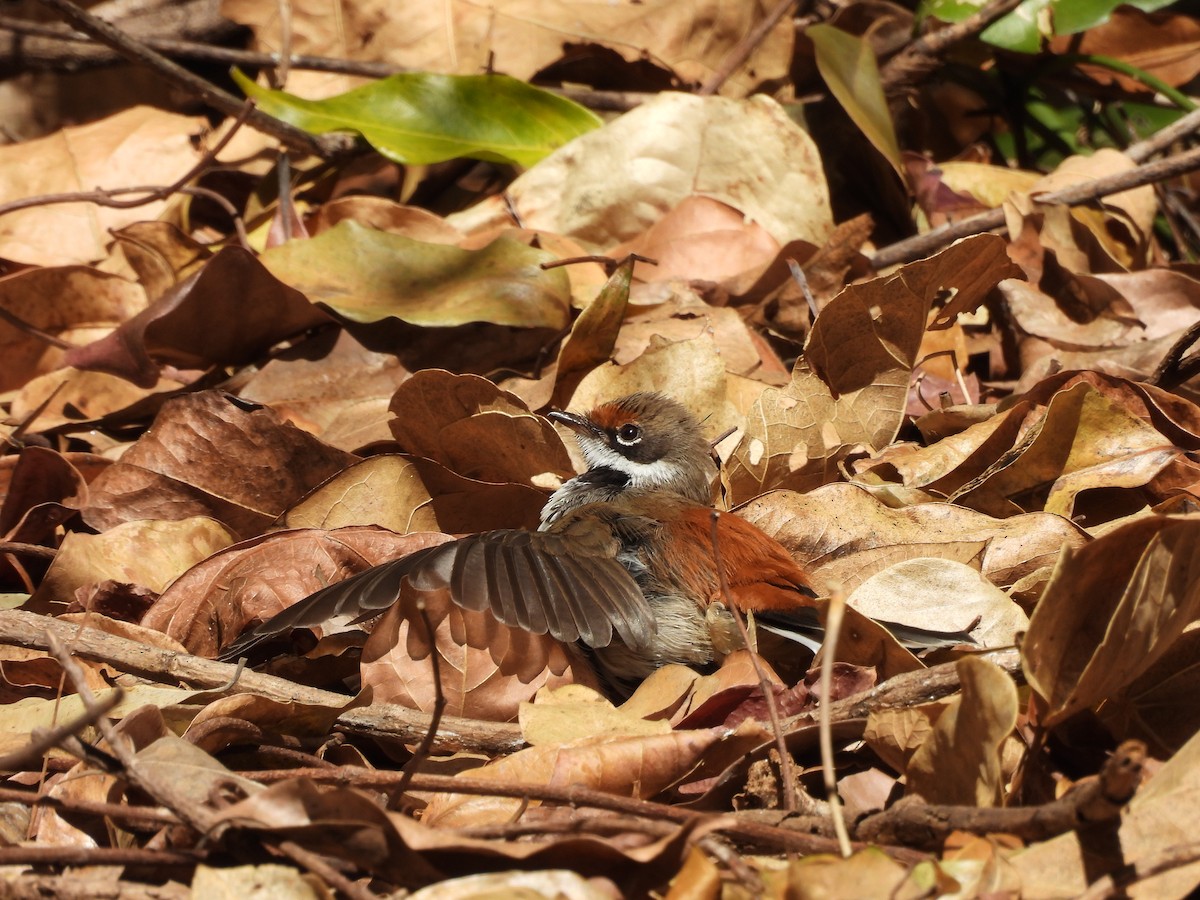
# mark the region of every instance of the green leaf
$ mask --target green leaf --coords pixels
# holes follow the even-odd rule
[[[554,259],[553,255],[503,236],[480,250],[469,251],[446,245],[421,242],[347,221],[311,239],[292,241],[263,253],[260,260],[275,276],[345,318],[362,324],[392,318],[423,327],[450,327],[479,321],[517,327],[565,328],[569,320],[569,280],[563,269],[542,270],[539,264]]]
[[[1044,39],[1056,34],[1065,35],[1078,33],[1107,22],[1116,7],[1125,3],[1146,12],[1151,12],[1169,5],[1174,0],[1026,0],[1012,12],[995,22],[981,33],[981,40],[1003,49],[1032,54],[1040,51]],[[931,16],[945,22],[960,22],[978,11],[982,4],[971,0],[922,0],[918,8],[918,20]]]
[[[818,24],[808,28],[805,33],[813,41],[819,71],[833,95],[872,144],[899,172],[903,172],[900,148],[889,113],[874,54],[866,41],[830,25]]]
[[[404,164],[429,164],[455,158],[468,157],[529,167],[568,141],[598,127],[602,121],[590,111],[569,100],[504,75],[453,76],[422,73],[399,74],[324,100],[311,101],[260,86],[235,68],[233,78],[264,112],[314,134],[342,131],[357,132],[385,157]]]

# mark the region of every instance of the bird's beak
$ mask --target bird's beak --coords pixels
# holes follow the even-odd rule
[[[603,431],[590,420],[584,416],[560,410],[552,410],[546,414],[548,418],[569,428],[579,436],[603,438]]]

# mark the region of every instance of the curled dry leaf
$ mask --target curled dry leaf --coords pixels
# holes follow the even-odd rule
[[[931,733],[911,757],[905,770],[909,790],[930,803],[976,806],[992,806],[1002,803],[1004,789],[1000,753],[1001,746],[1016,725],[1018,708],[1017,688],[1010,676],[997,666],[982,659],[967,657],[957,662],[962,694],[952,700],[934,723]]]
[[[521,703],[519,710],[519,720],[523,738],[532,746],[547,744],[563,744],[580,738],[604,735],[612,737],[669,733],[672,724],[662,719],[649,720],[637,714],[629,706],[614,707],[611,702],[596,690],[580,684],[573,684],[555,689],[546,688],[538,692],[533,701]]]
[[[210,556],[177,579],[146,614],[141,624],[175,637],[193,654],[211,657],[253,623],[267,619],[315,591],[369,567],[448,540],[448,536],[437,534],[400,535],[374,526],[354,526],[327,532],[316,530],[291,531],[252,539]]]
[[[1044,701],[1043,723],[1053,725],[1118,693],[1166,653],[1193,621],[1200,617],[1200,517],[1151,516],[1133,521],[1076,550],[1065,549],[1034,613],[1021,652],[1028,681]]]
[[[405,581],[396,604],[389,608],[374,629],[363,651],[361,668],[363,693],[374,703],[393,703],[426,711],[433,710],[437,691],[431,654],[437,654],[440,688],[448,714],[498,721],[516,719],[521,703],[531,700],[541,688],[576,683],[600,687],[586,659],[574,645],[562,644],[553,638],[502,625],[490,613],[462,609],[450,599],[448,590],[418,592]],[[426,617],[434,630],[431,636],[425,625]]]
[[[531,484],[538,477],[548,474],[560,478],[571,475],[570,460],[561,439],[549,421],[530,412],[520,398],[499,389],[491,382],[476,375],[459,375],[431,368],[415,374],[398,388],[389,406],[395,417],[389,422],[394,436],[406,452],[432,460],[466,478],[493,483]]]

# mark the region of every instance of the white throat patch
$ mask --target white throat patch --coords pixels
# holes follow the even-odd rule
[[[630,487],[642,489],[667,487],[679,477],[679,466],[662,459],[649,463],[641,463],[630,460],[598,440],[589,439],[580,442],[582,452],[589,468],[608,468],[621,472],[630,478]]]

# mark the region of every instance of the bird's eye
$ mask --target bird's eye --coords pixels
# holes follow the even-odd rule
[[[641,428],[637,424],[629,423],[622,426],[618,431],[616,435],[618,442],[626,446],[630,446],[637,443],[641,440],[642,432]]]

